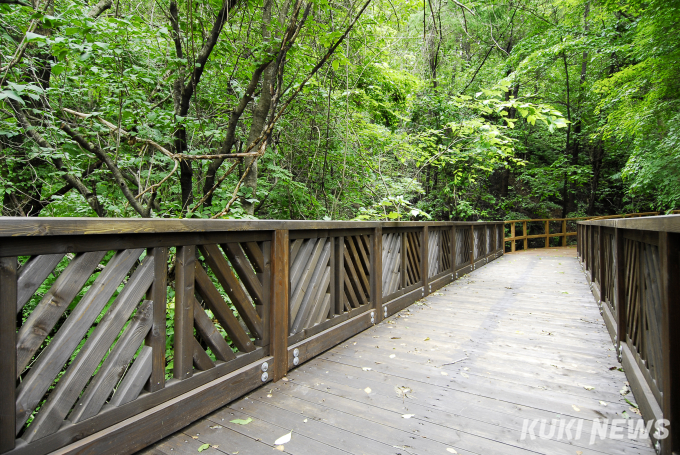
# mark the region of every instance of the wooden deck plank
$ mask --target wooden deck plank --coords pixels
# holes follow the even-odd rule
[[[264,386],[194,425],[207,425],[207,421],[225,424],[219,419],[242,414],[255,420],[250,424],[231,429],[253,440],[260,440],[266,449],[247,453],[271,453],[272,442],[286,431],[314,446],[315,453],[400,454],[458,453],[463,454],[654,454],[648,439],[596,439],[591,443],[593,418],[622,419],[623,411],[634,425],[639,419],[627,401],[636,402],[632,394],[622,396],[620,392],[626,380],[603,322],[572,249],[510,254],[474,271],[406,309],[289,372],[286,380]],[[549,438],[521,439],[525,419],[546,419],[546,431],[555,430]],[[559,419],[585,419],[581,437],[576,440],[559,439]],[[412,389],[406,397],[397,395],[403,386]],[[186,437],[181,433],[167,439]],[[401,416],[413,414],[408,420]]]

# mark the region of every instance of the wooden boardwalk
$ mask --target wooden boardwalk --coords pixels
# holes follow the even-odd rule
[[[621,395],[627,381],[617,362],[613,345],[572,248],[511,253],[464,277],[292,371],[281,382],[267,384],[143,451],[150,454],[195,454],[208,443],[204,453],[247,454],[272,454],[278,449],[289,454],[506,454],[654,454],[648,439],[631,440],[594,437],[591,445],[592,419],[630,419],[634,425],[639,418],[626,400],[635,403],[632,394]],[[521,437],[525,419],[545,419],[544,438],[539,437],[540,423],[534,426],[535,439]],[[561,420],[584,419],[580,439],[569,439]],[[290,441],[276,447],[276,440],[292,431]],[[237,419],[248,424],[231,423]]]

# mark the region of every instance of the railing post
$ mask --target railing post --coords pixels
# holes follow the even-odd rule
[[[662,311],[661,324],[662,345],[661,349],[662,357],[663,396],[662,410],[664,418],[671,423],[666,427],[670,435],[661,442],[661,454],[670,455],[680,448],[680,428],[675,428],[680,425],[680,418],[675,416],[680,412],[680,363],[678,359],[680,355],[680,332],[675,325],[680,317],[680,282],[678,278],[680,274],[680,233],[659,232],[659,243]]]
[[[626,342],[627,322],[626,318],[627,310],[627,305],[625,292],[626,280],[623,230],[619,228],[615,228],[614,274],[615,278],[615,290],[617,326],[617,348],[618,358],[621,363],[622,359],[622,345]]]
[[[545,223],[545,248],[548,248],[549,246],[549,241],[550,237],[549,236],[550,232],[549,220],[546,220]]]
[[[289,230],[275,230],[273,233],[271,251],[272,257],[270,303],[270,323],[269,327],[270,335],[270,354],[273,358],[271,376],[273,381],[278,381],[286,375],[288,370],[288,344],[289,314],[288,310],[289,292]]]
[[[563,219],[562,222],[562,234],[563,232],[562,241],[562,247],[566,247],[567,245],[567,223],[566,219]]]
[[[383,320],[382,301],[382,227],[379,226],[375,228],[371,244],[372,248],[370,260],[371,286],[371,297],[375,311],[374,319],[376,324]]]
[[[603,294],[604,292],[603,287],[605,270],[604,263],[605,259],[604,252],[604,247],[603,230],[602,226],[598,226],[598,240],[597,244],[598,252],[598,263],[597,278],[599,287],[600,297],[600,301],[603,302],[604,301]]]
[[[193,376],[194,318],[194,294],[196,249],[195,244],[177,247],[175,266],[175,302],[174,325],[174,361],[173,374],[174,378],[182,380]]]
[[[523,244],[524,246],[524,250],[527,250],[528,248],[528,241],[527,234],[528,236],[527,227],[527,221],[523,222],[523,234],[524,240]]]
[[[335,290],[335,299],[332,304],[335,305],[335,314],[339,315],[344,312],[344,282],[345,278],[344,273],[344,236],[340,236],[336,238],[334,260],[333,266],[335,270],[335,280],[333,283]]]
[[[473,225],[469,225],[470,233],[470,249],[471,247],[470,256],[470,261],[471,271],[474,270],[475,256],[476,249],[475,246],[475,230]]]
[[[165,387],[165,362],[166,336],[167,272],[168,250],[166,247],[149,248],[147,254],[153,256],[154,260],[154,280],[147,294],[147,299],[153,301],[153,323],[144,343],[152,349],[152,370],[146,388],[149,392],[154,392]]]
[[[516,248],[516,244],[514,238],[515,238],[516,224],[515,222],[511,223],[511,239],[512,237],[511,246],[511,252],[515,252]]]
[[[456,268],[456,255],[457,257],[456,250],[457,246],[456,235],[456,227],[454,224],[451,228],[451,233],[450,250],[451,258],[450,262],[451,266],[452,280],[455,278]]]
[[[17,257],[2,257],[0,261],[0,453],[14,449],[15,445],[16,411],[15,399],[17,378],[16,365],[16,330],[17,308]]]
[[[401,231],[401,242],[400,255],[401,264],[400,273],[401,287],[402,289],[406,287],[408,282],[407,269],[407,265],[408,257],[407,252],[408,244],[407,231]]]
[[[429,239],[429,230],[427,225],[423,227],[423,237],[421,245],[421,274],[423,282],[423,296],[428,295],[429,293],[429,280],[428,276],[429,270],[428,245]]]

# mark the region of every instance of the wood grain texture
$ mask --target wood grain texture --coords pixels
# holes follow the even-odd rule
[[[119,251],[114,255],[72,312],[33,365],[22,382],[17,388],[17,425],[16,432],[19,432],[60,371],[102,310],[114,293],[123,279],[144,250],[142,249]]]
[[[0,259],[0,453],[13,449],[15,444],[15,431],[16,423],[15,402],[16,380],[17,376],[16,353],[16,318],[17,292],[17,257],[8,257]]]
[[[206,306],[211,310],[237,348],[242,352],[250,352],[255,350],[255,346],[234,315],[231,309],[224,300],[219,292],[215,287],[205,271],[198,262],[195,265],[195,280],[196,290],[205,301]]]
[[[194,298],[196,275],[196,249],[193,245],[177,247],[175,263],[175,301],[174,324],[174,351],[173,378],[181,380],[191,377],[193,373],[194,329]]]
[[[289,258],[289,233],[285,230],[278,230],[273,233],[271,247],[272,257],[270,303],[270,323],[269,327],[270,337],[270,347],[269,351],[273,358],[270,376],[272,380],[276,382],[285,376],[288,370],[287,353],[288,332],[289,326],[288,318],[289,314],[289,273],[290,269]]]
[[[57,430],[104,357],[109,353],[112,345],[152,283],[153,277],[154,257],[147,256],[131,276],[128,282],[107,311],[58,382],[47,400],[42,406],[24,437],[28,442],[49,435]],[[151,303],[147,303],[140,310],[136,321],[143,320],[136,336],[141,336],[140,341],[148,332],[147,320],[150,324]],[[92,413],[87,416],[93,415],[100,409],[89,411],[88,402],[81,401],[73,417],[74,421],[80,420],[80,412],[87,411]],[[95,378],[94,384],[105,384],[107,376],[116,374],[108,372],[109,367],[98,370],[102,375]],[[101,401],[99,409],[112,390],[119,377],[108,381],[109,387]],[[125,361],[125,367],[139,346],[138,341]],[[112,351],[105,364],[115,362]],[[113,351],[121,351],[117,344]],[[127,332],[133,324],[128,325]],[[140,325],[138,321],[135,326]]]
[[[117,407],[133,401],[139,396],[152,374],[153,364],[153,349],[148,346],[144,346],[121,382],[116,389],[109,403],[112,407]]]
[[[165,371],[166,327],[167,291],[168,249],[164,247],[147,249],[147,255],[153,256],[154,260],[154,269],[153,273],[154,279],[147,295],[147,299],[153,301],[153,323],[145,341],[145,345],[152,349],[152,371],[145,389],[151,392],[154,392],[163,388],[165,384]]]
[[[222,248],[227,256],[232,266],[237,273],[241,281],[249,293],[253,301],[257,305],[263,305],[263,290],[262,285],[255,272],[252,265],[247,259],[245,254],[242,249],[241,245],[237,243],[222,244]],[[263,271],[264,263],[257,267]]]
[[[199,248],[206,262],[237,310],[239,315],[255,338],[261,338],[263,331],[262,322],[249,298],[247,297],[240,284],[217,245],[201,245]],[[261,265],[260,271],[264,268],[263,261],[260,261]]]
[[[17,313],[21,310],[26,303],[33,295],[38,288],[55,268],[64,257],[66,255],[60,254],[49,254],[47,255],[33,256],[25,263],[21,267],[18,271],[17,294]]]
[[[236,356],[199,303],[194,298],[194,324],[197,331],[203,340],[210,348],[213,353],[218,360],[225,361],[234,360]]]
[[[134,355],[138,350],[142,341],[152,326],[153,320],[153,302],[147,300],[140,305],[135,315],[127,326],[95,376],[90,382],[69,416],[69,420],[75,423],[88,419],[98,414],[120,380],[123,376]],[[140,380],[142,384],[148,379],[148,374]]]
[[[29,363],[41,345],[52,330],[59,319],[85,284],[106,253],[105,251],[86,253],[76,256],[59,276],[50,289],[43,297],[37,306],[31,313],[20,329],[17,335],[17,375],[19,375]]]

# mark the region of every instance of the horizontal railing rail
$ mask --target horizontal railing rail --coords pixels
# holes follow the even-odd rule
[[[522,250],[530,249],[529,240],[534,239],[545,239],[541,248],[550,248],[550,239],[555,238],[560,238],[559,246],[566,247],[568,242],[568,237],[577,237],[576,226],[577,221],[645,217],[663,215],[664,212],[642,212],[640,213],[624,214],[600,216],[580,217],[544,219],[526,219],[510,220],[504,221],[506,235],[509,231],[509,236],[504,237],[504,242],[510,243],[506,250],[509,252],[515,252],[517,248],[516,241],[523,241]],[[528,224],[542,223],[543,232],[537,234],[529,235]],[[521,235],[517,235],[517,225],[521,223]],[[558,224],[558,229],[551,229],[551,223]],[[680,210],[671,211],[672,214],[680,213]]]
[[[448,222],[360,222],[6,218],[0,218],[0,453],[41,455],[54,451],[83,454],[132,453],[164,437],[267,382],[282,379],[290,369],[336,345],[458,278],[503,254],[503,222],[468,223]]]
[[[680,419],[677,415],[680,409],[680,332],[675,325],[680,319],[680,214],[654,217],[580,221],[578,227],[577,252],[600,310],[644,419],[654,422],[654,427],[664,419],[668,422],[664,431],[653,431],[651,436],[658,453],[670,455],[680,450]],[[670,432],[664,439],[665,431]]]

